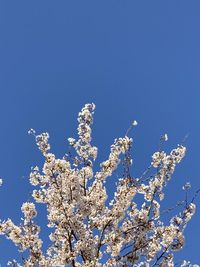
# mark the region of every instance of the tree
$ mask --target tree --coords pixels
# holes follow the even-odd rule
[[[161,220],[160,203],[164,197],[163,189],[171,178],[176,166],[185,155],[186,149],[183,145],[179,145],[168,154],[161,150],[153,154],[151,164],[140,178],[131,177],[130,169],[132,162],[131,155],[132,139],[128,136],[130,128],[123,138],[116,139],[111,147],[110,154],[107,160],[101,163],[99,172],[94,173],[93,167],[97,154],[97,148],[91,144],[91,127],[93,120],[94,104],[86,104],[78,115],[78,140],[69,137],[69,152],[61,159],[57,159],[54,154],[50,153],[49,136],[47,132],[39,135],[32,129],[28,132],[35,136],[36,142],[43,155],[45,160],[42,172],[36,167],[32,168],[30,175],[30,183],[39,189],[33,190],[32,195],[35,202],[45,204],[47,208],[48,227],[52,228],[52,232],[49,236],[51,244],[45,253],[42,249],[42,241],[39,236],[40,227],[34,223],[37,211],[34,203],[30,202],[23,203],[21,209],[24,216],[20,225],[15,225],[11,219],[0,222],[0,233],[12,241],[19,248],[19,252],[28,251],[28,258],[22,258],[22,263],[17,263],[14,259],[8,263],[12,266],[70,266],[77,267],[81,266],[88,267],[127,267],[131,266],[144,267],[152,266],[169,267],[174,266],[174,253],[184,247],[184,231],[187,224],[195,212],[194,196],[191,202],[183,201],[182,210],[178,215],[172,217],[169,223],[165,223]],[[121,165],[122,174],[118,182],[114,198],[109,197],[105,184],[106,180]],[[134,202],[136,194],[142,195],[142,204]],[[178,266],[197,266],[184,261]],[[162,140],[167,141],[167,135],[163,135]],[[187,184],[184,188],[187,191],[191,185]],[[135,120],[131,127],[137,125]]]

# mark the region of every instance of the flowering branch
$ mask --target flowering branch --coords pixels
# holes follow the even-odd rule
[[[49,133],[38,134],[32,129],[28,132],[34,135],[38,147],[44,157],[44,164],[41,172],[37,166],[32,169],[30,175],[30,183],[37,188],[33,190],[32,195],[34,202],[46,205],[48,226],[52,231],[49,237],[51,243],[46,252],[42,247],[42,241],[39,236],[40,228],[34,222],[37,212],[35,204],[31,202],[22,203],[22,210],[24,217],[21,224],[17,226],[10,219],[0,222],[0,234],[4,235],[18,247],[20,253],[27,251],[27,257],[22,259],[22,263],[17,263],[14,259],[8,263],[14,267],[26,266],[38,266],[107,267],[148,267],[152,266],[169,267],[175,266],[174,259],[174,253],[182,249],[185,241],[184,236],[185,227],[196,211],[194,201],[199,191],[197,191],[191,202],[186,197],[185,206],[182,212],[172,218],[167,224],[161,220],[160,202],[164,199],[164,191],[175,170],[176,165],[180,163],[186,153],[186,149],[183,144],[179,145],[168,154],[163,151],[159,144],[159,150],[153,154],[151,164],[139,178],[134,178],[131,174],[132,159],[131,152],[133,141],[128,135],[133,126],[137,125],[136,120],[132,123],[125,136],[114,140],[108,158],[100,164],[99,170],[95,172],[94,166],[97,155],[97,148],[91,144],[92,140],[92,131],[93,115],[95,108],[95,104],[86,104],[78,115],[78,139],[70,138],[68,140],[70,147],[69,153],[59,160],[54,154],[50,152]],[[123,169],[123,173],[117,184],[116,191],[112,200],[105,182],[121,165]],[[139,193],[142,197],[142,204],[136,203],[135,199]],[[182,266],[197,266],[183,260]],[[167,141],[168,137],[166,134],[161,137],[161,141]],[[183,190],[189,190],[188,184]]]

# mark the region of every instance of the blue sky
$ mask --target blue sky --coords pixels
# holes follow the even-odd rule
[[[28,176],[31,166],[41,165],[43,159],[36,147],[33,138],[27,135],[28,128],[34,128],[39,132],[48,131],[51,137],[52,151],[60,157],[67,151],[67,137],[75,135],[77,113],[85,103],[94,102],[97,106],[94,123],[93,141],[99,148],[99,161],[105,159],[114,138],[124,135],[132,120],[136,119],[140,124],[132,133],[134,140],[133,155],[134,159],[133,174],[137,176],[149,165],[151,154],[157,149],[160,136],[168,132],[169,140],[165,147],[168,151],[182,141],[185,135],[190,134],[186,141],[187,149],[187,156],[178,168],[167,190],[169,206],[184,197],[181,188],[186,181],[192,181],[192,193],[200,187],[199,167],[200,163],[200,74],[200,1],[194,1],[103,1],[49,1],[0,1],[0,120],[1,124],[0,137],[0,175],[4,180],[4,184],[0,191],[0,218],[12,217],[15,222],[19,222],[21,216],[20,209],[22,202],[27,200],[31,189],[28,182]],[[196,263],[200,262],[198,249],[199,243],[200,204],[198,199],[197,213],[187,228],[186,245],[178,258],[186,258]],[[4,266],[7,259],[17,257],[16,248],[8,241],[0,239],[0,261]],[[44,210],[41,210],[41,219],[37,222],[44,222]]]

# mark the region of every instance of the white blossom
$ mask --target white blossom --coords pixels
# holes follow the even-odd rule
[[[133,126],[137,126],[138,124],[138,123],[135,119],[132,123]]]
[[[163,190],[171,178],[176,166],[184,157],[186,150],[185,146],[179,145],[168,154],[163,151],[156,151],[152,157],[151,169],[153,173],[144,179],[132,177],[130,168],[132,161],[130,153],[133,143],[133,139],[127,136],[115,139],[111,146],[109,156],[98,166],[94,166],[98,151],[96,147],[92,145],[92,131],[93,115],[95,108],[95,104],[86,104],[78,115],[78,139],[68,138],[70,148],[74,152],[68,157],[58,158],[50,152],[49,133],[38,134],[32,129],[28,132],[35,136],[37,146],[44,156],[44,163],[42,168],[32,167],[29,179],[31,184],[37,188],[32,191],[33,202],[29,201],[22,204],[21,210],[23,214],[22,223],[17,225],[10,219],[0,221],[0,234],[4,235],[14,243],[21,252],[26,251],[26,257],[20,264],[15,260],[10,260],[8,265],[15,266],[40,266],[49,267],[53,266],[92,267],[148,267],[152,266],[169,267],[175,266],[174,253],[183,248],[185,242],[184,231],[187,224],[194,214],[196,207],[193,202],[187,204],[179,214],[174,216],[167,222],[167,220],[162,221],[160,201],[164,198]],[[34,221],[37,214],[37,207],[40,203],[45,205],[47,213],[47,226],[52,231],[49,235],[50,246],[45,250],[42,246],[42,241],[40,237],[40,228]],[[116,184],[116,189],[114,195],[110,195],[107,189],[107,179],[113,179],[117,170],[122,173]],[[184,260],[181,266],[195,267],[199,266]],[[136,200],[139,194],[142,200],[140,205]],[[184,187],[185,191],[191,187],[188,182]],[[134,121],[131,126],[136,126],[138,121]],[[166,142],[168,138],[166,133],[163,138]]]

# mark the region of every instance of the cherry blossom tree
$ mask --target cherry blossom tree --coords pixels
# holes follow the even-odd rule
[[[32,169],[30,175],[30,183],[37,188],[32,191],[33,202],[24,202],[21,208],[23,217],[20,225],[16,225],[10,218],[0,222],[0,233],[13,242],[18,248],[20,253],[27,251],[27,258],[22,257],[21,263],[10,259],[9,266],[41,266],[104,267],[150,267],[158,266],[163,267],[182,266],[199,266],[186,260],[176,263],[173,255],[184,247],[184,232],[187,224],[195,212],[194,198],[189,202],[184,201],[180,212],[171,218],[168,223],[163,223],[163,216],[160,210],[160,203],[164,197],[163,191],[175,169],[176,165],[180,163],[185,154],[186,149],[183,145],[179,145],[168,154],[161,149],[153,154],[151,164],[141,177],[135,178],[131,175],[131,148],[134,141],[128,136],[130,128],[124,137],[116,139],[111,147],[108,159],[102,162],[97,172],[94,172],[94,165],[97,154],[97,148],[91,144],[91,126],[93,122],[94,104],[85,104],[78,116],[78,139],[69,138],[69,152],[61,159],[56,158],[54,154],[50,153],[49,133],[38,134],[32,129],[28,132],[34,135],[38,147],[44,157],[44,163],[42,171],[37,166]],[[42,247],[42,241],[40,237],[40,227],[34,222],[37,212],[34,202],[46,205],[47,212],[48,226],[51,230],[49,237],[51,243],[45,252]],[[106,182],[121,165],[122,176],[118,180],[113,200],[106,186]],[[137,203],[135,195],[142,195],[142,203]],[[184,190],[189,190],[190,184],[186,184]],[[167,135],[163,135],[162,140],[167,141]],[[138,122],[134,121],[131,127],[136,126]]]

